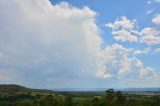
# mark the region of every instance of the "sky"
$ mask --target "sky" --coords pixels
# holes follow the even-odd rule
[[[17,84],[34,88],[45,88],[49,89],[58,88],[141,88],[160,87],[160,0],[22,0],[0,0],[0,84]]]

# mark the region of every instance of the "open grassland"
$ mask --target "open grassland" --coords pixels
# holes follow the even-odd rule
[[[49,90],[31,89],[26,88],[21,86],[13,85],[3,85],[1,86],[0,87],[0,106],[160,106],[160,97],[159,92],[138,92],[126,91],[128,92],[115,91],[112,89],[106,90],[106,92],[98,91],[67,91],[63,92],[59,91],[57,92]]]

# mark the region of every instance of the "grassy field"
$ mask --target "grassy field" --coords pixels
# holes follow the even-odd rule
[[[160,96],[159,92],[153,91],[155,92],[145,91],[146,92],[138,91],[125,91],[123,92],[119,91],[115,91],[112,89],[106,90],[106,92],[102,91],[55,91],[48,90],[32,89],[26,88],[21,86],[13,85],[1,85],[0,88],[0,106],[160,106]]]

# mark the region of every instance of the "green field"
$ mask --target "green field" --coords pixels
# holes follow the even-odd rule
[[[114,91],[113,89],[106,90],[106,92],[98,91],[64,91],[66,92],[56,91],[35,89],[29,89],[21,86],[13,85],[0,85],[0,106],[160,106],[160,94],[155,92],[129,92]]]

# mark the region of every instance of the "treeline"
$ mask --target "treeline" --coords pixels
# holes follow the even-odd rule
[[[1,91],[0,96],[0,106],[160,106],[160,96],[156,95],[157,96],[147,96],[124,94],[120,91],[115,91],[112,89],[108,89],[110,90],[106,90],[105,94],[102,96],[84,97],[74,96],[70,94],[59,94],[41,93],[34,93],[36,92],[30,93],[2,93]]]

